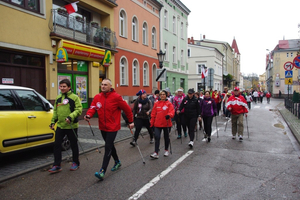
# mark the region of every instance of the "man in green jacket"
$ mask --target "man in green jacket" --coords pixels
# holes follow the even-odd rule
[[[78,96],[71,91],[71,85],[70,80],[64,79],[59,82],[59,88],[62,92],[57,97],[54,106],[53,115],[50,126],[53,131],[55,123],[57,123],[57,127],[55,136],[54,153],[54,163],[52,168],[48,171],[51,173],[56,173],[62,171],[61,164],[61,144],[64,137],[66,134],[71,144],[73,162],[70,170],[74,171],[78,169],[80,164],[79,159],[79,151],[77,142],[78,134],[77,136],[78,126],[78,116],[80,116],[82,112],[82,105],[80,100]],[[73,128],[76,134],[76,136],[72,129]]]

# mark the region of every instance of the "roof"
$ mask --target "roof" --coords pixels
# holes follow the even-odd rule
[[[232,44],[232,47],[237,54],[240,54],[237,44],[236,40],[235,39],[234,37]]]
[[[279,40],[278,47],[278,49],[299,49],[300,47],[300,40],[298,39],[294,39],[290,40]]]

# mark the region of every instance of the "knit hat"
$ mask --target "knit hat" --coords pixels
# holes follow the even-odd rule
[[[165,89],[166,92],[170,92],[170,90],[168,87],[166,88]]]
[[[141,90],[140,89],[138,93],[136,93],[137,96],[141,96],[142,94],[146,93],[146,91],[142,89]]]
[[[188,90],[188,93],[191,94],[195,93],[194,89],[192,88]]]

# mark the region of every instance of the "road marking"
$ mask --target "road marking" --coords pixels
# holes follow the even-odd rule
[[[130,197],[129,196],[128,200],[134,200],[138,199],[145,193],[153,186],[165,176],[172,170],[176,167],[185,159],[190,155],[194,152],[193,151],[189,151],[181,157],[166,169],[162,172],[159,174],[148,183],[141,188],[140,190]]]
[[[260,106],[255,106],[252,108],[260,108]]]
[[[211,134],[211,136],[215,134],[217,131],[217,130],[214,130]],[[206,141],[205,137],[202,141]],[[220,128],[218,128],[218,130],[219,132]]]
[[[231,120],[231,118],[226,122],[224,122],[224,124],[225,126],[227,122],[228,124]]]

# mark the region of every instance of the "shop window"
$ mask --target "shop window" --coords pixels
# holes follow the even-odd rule
[[[57,63],[58,70],[67,70],[72,71],[87,72],[88,70],[88,62],[84,61],[73,60],[69,60],[68,62],[61,63]]]
[[[10,56],[11,54],[3,52],[0,52],[0,63],[11,63]]]
[[[27,58],[29,57],[22,55],[14,55],[13,58],[13,63],[16,64],[27,65]]]

